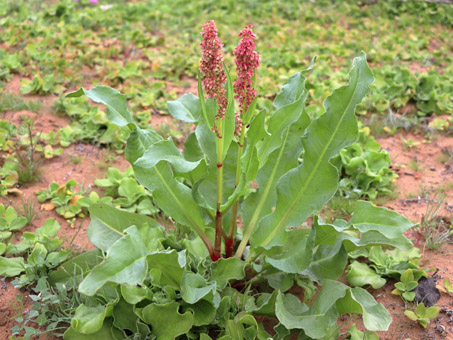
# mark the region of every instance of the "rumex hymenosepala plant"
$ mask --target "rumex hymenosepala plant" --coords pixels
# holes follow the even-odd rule
[[[186,237],[176,237],[171,228],[165,229],[149,217],[120,210],[106,204],[90,205],[91,223],[87,231],[89,239],[99,250],[83,254],[62,265],[51,277],[51,283],[61,283],[75,274],[84,277],[77,290],[93,300],[79,306],[64,339],[100,338],[107,339],[135,338],[140,339],[267,339],[272,337],[254,317],[260,315],[278,319],[279,324],[274,328],[275,338],[286,339],[295,333],[304,339],[336,339],[340,332],[336,321],[340,314],[363,314],[363,323],[369,331],[387,330],[391,320],[389,314],[367,291],[359,287],[352,288],[336,281],[347,265],[349,252],[373,246],[382,246],[409,249],[412,244],[402,234],[413,225],[404,216],[359,200],[349,221],[342,220],[326,223],[316,214],[337,191],[339,179],[338,169],[329,161],[344,148],[354,143],[359,135],[354,109],[366,95],[374,79],[364,53],[354,59],[349,84],[334,91],[324,102],[325,113],[314,119],[303,109],[306,98],[305,76],[314,66],[292,75],[275,98],[271,112],[256,110],[257,97],[254,85],[260,60],[255,48],[252,26],[247,26],[239,35],[241,40],[234,52],[236,60],[236,81],[223,61],[222,44],[213,21],[203,26],[202,58],[199,74],[198,97],[190,93],[168,103],[169,112],[176,119],[195,125],[195,130],[186,139],[182,153],[170,139],[164,139],[154,131],[140,128],[127,108],[125,95],[105,86],[97,86],[89,90],[82,89],[67,96],[74,97],[83,95],[107,106],[107,116],[113,124],[131,129],[124,155],[132,166],[137,181],[152,193],[153,201],[162,212],[173,220]],[[295,282],[305,289],[303,300],[287,292]],[[314,281],[322,288],[316,297]]]

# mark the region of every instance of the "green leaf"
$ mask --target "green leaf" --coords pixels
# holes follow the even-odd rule
[[[76,308],[74,316],[71,320],[71,327],[77,332],[84,334],[90,334],[94,333],[98,331],[102,328],[103,323],[106,316],[106,309],[104,306],[100,306],[90,307],[82,304]]]
[[[195,169],[198,165],[200,161],[191,162],[184,159],[183,155],[176,147],[173,142],[171,138],[166,140],[160,141],[153,144],[146,150],[142,157],[136,160],[134,164],[134,170],[137,166],[142,169],[150,169],[160,162],[163,161],[170,163],[175,171],[181,173],[186,173],[191,171]]]
[[[23,272],[25,271],[25,265],[23,257],[8,258],[1,256],[0,257],[0,276],[9,277],[13,277],[17,276]]]
[[[389,238],[396,238],[403,234],[407,230],[413,226],[413,223],[403,216],[397,213],[381,207],[375,207],[372,203],[364,201],[358,201],[354,212],[347,226],[351,226],[363,233],[372,230],[380,233]]]
[[[134,170],[137,180],[153,194],[153,197],[158,207],[177,222],[191,227],[195,229],[197,233],[202,234],[204,227],[204,220],[200,208],[192,196],[192,190],[182,183],[176,180],[169,164],[165,163],[159,163],[150,169],[145,169],[138,166],[134,165]]]
[[[184,306],[184,311],[191,311],[194,317],[194,326],[199,326],[208,325],[212,323],[216,315],[216,309],[211,302],[205,300],[201,300],[196,303]]]
[[[373,331],[387,331],[392,320],[388,312],[383,305],[380,304],[375,301],[372,295],[362,288],[357,287],[355,288],[348,288],[348,291],[345,297],[336,302],[337,307],[340,314],[354,313],[358,313],[362,314],[363,321],[366,328]]]
[[[55,237],[61,227],[58,221],[57,221],[53,218],[49,218],[51,219],[47,219],[45,223],[40,228],[36,229],[35,234],[41,238],[46,237]]]
[[[376,302],[371,295],[361,288],[350,288],[336,281],[326,280],[313,306],[309,309],[297,299],[286,300],[281,293],[277,296],[276,307],[276,315],[280,322],[288,329],[303,329],[306,335],[314,339],[319,339],[326,335],[331,326],[335,324],[339,314],[352,313],[362,313],[365,326],[370,330],[384,331],[388,329],[391,319],[384,307]]]
[[[264,166],[272,153],[281,146],[285,138],[288,128],[299,119],[303,112],[305,100],[307,96],[307,92],[303,92],[299,97],[295,98],[295,101],[288,103],[275,111],[269,120],[268,127],[268,131],[271,136],[263,140],[263,141],[258,148],[258,158],[260,162],[260,167]],[[302,80],[303,84],[305,80],[304,77]],[[300,139],[301,135],[298,136]]]
[[[402,295],[403,298],[408,301],[413,301],[415,298],[415,292],[403,292]]]
[[[348,261],[348,255],[340,239],[339,239],[332,245],[322,245],[318,246],[315,253],[313,254],[312,261],[307,269],[303,271],[303,274],[308,275],[313,281],[320,281],[326,279],[336,280],[341,276]]]
[[[427,308],[425,313],[425,317],[431,319],[432,319],[436,318],[439,313],[439,308],[434,306]]]
[[[151,301],[153,296],[152,290],[146,287],[140,287],[136,285],[122,284],[121,287],[121,292],[122,296],[126,302],[132,305],[134,305],[146,299]]]
[[[395,282],[395,287],[400,290],[403,291],[407,290],[406,289],[406,285],[405,284],[401,282],[397,282],[396,284]]]
[[[106,340],[116,340],[124,338],[124,334],[119,330],[113,327],[113,320],[110,318],[106,318],[103,323],[101,329],[94,333],[90,334],[82,334],[74,330],[74,328],[70,327],[65,331],[64,336],[64,340],[101,340],[99,339]]]
[[[411,291],[417,287],[418,286],[418,282],[414,281],[409,281],[406,285],[406,289],[409,291]]]
[[[305,151],[303,163],[296,168],[286,173],[280,180],[277,188],[278,196],[275,211],[261,220],[253,238],[253,246],[269,247],[273,245],[280,245],[284,243],[282,239],[284,236],[281,232],[284,228],[297,226],[313,213],[319,210],[335,193],[337,189],[338,177],[337,169],[328,160],[337,155],[341,149],[353,143],[357,137],[357,121],[354,114],[355,108],[367,93],[369,87],[374,79],[372,74],[366,62],[366,57],[363,52],[360,57],[354,59],[349,85],[336,90],[323,102],[327,112],[311,123],[302,139]]]
[[[135,123],[127,108],[126,100],[126,96],[122,94],[118,91],[109,87],[98,85],[89,90],[85,90],[84,88],[81,88],[77,91],[69,94],[65,97],[80,97],[83,93],[90,99],[97,103],[101,103],[107,106],[107,117],[112,123],[121,127],[129,124],[130,123]]]
[[[379,336],[374,332],[370,332],[370,331],[363,332],[357,329],[357,327],[354,323],[348,330],[348,332],[350,335],[350,340],[379,340]]]
[[[417,316],[413,311],[407,310],[405,312],[404,310],[404,315],[409,318],[409,319],[413,321],[417,321],[418,317]]]
[[[310,120],[307,114],[300,112],[299,120],[291,125],[286,132],[279,148],[273,151],[265,165],[258,170],[256,181],[258,185],[258,190],[247,197],[244,202],[241,209],[243,221],[246,228],[246,235],[252,232],[254,227],[260,220],[264,216],[270,213],[275,205],[277,198],[277,193],[276,188],[282,175],[298,165],[298,158],[302,150],[302,146],[301,137],[309,124]],[[301,107],[304,103],[299,103]],[[303,107],[298,108],[302,111]],[[260,132],[264,135],[264,131]]]
[[[5,243],[0,243],[0,255],[4,254],[6,250],[7,247]]]
[[[311,262],[315,233],[307,229],[297,229],[288,231],[287,243],[281,247],[276,247],[266,253],[265,261],[270,264],[275,268],[287,273],[297,273],[301,272],[308,267]]]
[[[148,268],[146,258],[148,251],[144,243],[136,226],[132,226],[125,230],[126,235],[114,243],[109,249],[105,261],[95,267],[81,283],[78,290],[85,295],[93,296],[102,286],[108,282],[135,284],[143,282],[147,274]]]
[[[158,271],[160,275],[158,283],[156,278],[151,275],[153,284],[162,286],[169,285],[177,289],[180,289],[181,282],[183,277],[184,269],[183,270],[184,264],[181,266],[179,254],[174,250],[167,251],[163,251],[151,253],[148,257],[148,265],[151,271]]]
[[[378,289],[384,286],[387,281],[379,275],[372,269],[368,265],[354,260],[348,268],[348,272],[346,276],[347,282],[353,286],[357,286],[361,287],[365,285],[371,285],[374,289]]]
[[[311,62],[308,68],[301,72],[295,73],[289,78],[288,83],[283,86],[279,94],[275,98],[273,103],[274,107],[278,109],[284,106],[294,102],[302,95],[305,90],[305,82],[306,80],[304,75],[313,69],[316,58],[315,56],[311,61]]]
[[[168,101],[167,104],[169,112],[174,118],[182,121],[188,123],[195,123],[199,121],[201,115],[201,111],[200,102],[199,98],[194,95],[190,93],[186,93],[175,101]]]
[[[240,259],[236,257],[229,258],[222,258],[212,264],[210,281],[216,282],[218,289],[224,289],[230,280],[240,280],[244,278],[245,274],[245,267],[246,263]]]
[[[121,299],[114,305],[113,310],[114,326],[122,330],[126,329],[135,333],[140,331],[137,328],[137,321],[139,320],[138,316],[134,313],[135,311],[135,306],[126,302],[125,300]]]
[[[87,230],[87,235],[90,241],[97,247],[105,251],[107,251],[112,245],[115,242],[124,236],[124,230],[133,225],[135,225],[139,227],[146,223],[151,227],[155,227],[158,225],[156,221],[146,216],[132,213],[117,209],[107,204],[92,204],[89,209],[91,220],[90,224]]]
[[[192,312],[187,312],[181,315],[178,311],[180,305],[175,302],[171,302],[161,305],[155,304],[151,304],[145,307],[142,312],[143,320],[147,323],[151,325],[153,334],[157,336],[157,340],[173,340],[179,335],[187,333],[192,327],[194,318]]]
[[[65,282],[74,278],[74,276],[79,277],[86,276],[87,272],[96,265],[102,261],[102,255],[100,249],[95,249],[83,253],[62,264],[55,270],[50,273],[49,278],[49,282],[52,284],[61,283]]]
[[[210,293],[216,293],[216,283],[208,284],[206,281],[200,274],[190,273],[192,272],[186,272],[183,276],[181,282],[181,296],[184,301],[190,304],[195,304],[201,299],[205,297]]]
[[[414,274],[412,270],[413,269],[407,269],[401,276],[400,281],[404,283],[405,284],[409,283],[410,281],[414,281]]]
[[[132,131],[127,141],[125,152],[125,157],[127,161],[131,164],[135,163],[138,158],[142,157],[146,150],[153,144],[159,141],[162,141],[163,139],[160,135],[153,131],[149,130],[144,130],[134,126],[136,125],[129,124],[129,126],[132,130]]]

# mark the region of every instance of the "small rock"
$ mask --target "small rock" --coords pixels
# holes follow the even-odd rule
[[[415,300],[419,303],[424,303],[426,307],[430,307],[434,305],[440,298],[440,291],[436,288],[436,284],[432,278],[428,277],[429,278],[421,278],[418,283],[418,285],[415,289],[415,295],[416,293]]]
[[[435,171],[436,170],[435,167],[430,167],[430,168],[431,171]]]

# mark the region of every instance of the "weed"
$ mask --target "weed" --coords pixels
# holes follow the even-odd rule
[[[408,165],[410,169],[414,170],[415,172],[419,172],[420,170],[420,168],[418,162],[416,158],[413,158],[409,163]]]
[[[37,113],[39,112],[41,107],[41,103],[37,101],[25,101],[17,95],[6,93],[2,93],[4,94],[0,94],[0,112],[13,111],[19,111],[26,110]]]
[[[40,166],[42,165],[42,160],[37,155],[37,147],[41,136],[33,137],[33,133],[35,118],[22,118],[25,124],[20,126],[18,133],[24,135],[26,139],[24,140],[29,144],[24,146],[23,141],[20,137],[16,137],[14,141],[13,140],[15,155],[15,161],[17,165],[18,180],[18,184],[21,185],[37,181],[40,178],[41,174]]]
[[[26,218],[27,222],[27,225],[32,225],[35,220],[39,218],[39,214],[37,212],[37,202],[35,198],[31,197],[25,199],[21,198],[21,203],[22,209],[19,208],[21,207],[16,207],[16,209],[19,213],[21,215]]]
[[[327,221],[332,221],[336,219],[345,219],[349,218],[352,214],[358,201],[336,195],[329,201],[326,207],[322,210],[323,215]]]
[[[45,281],[40,289],[35,288],[39,294],[31,294],[29,297],[34,301],[29,311],[24,311],[18,319],[21,320],[18,325],[14,326],[11,330],[13,331],[13,335],[25,334],[24,339],[26,335],[39,337],[40,335],[52,333],[53,336],[62,337],[64,332],[67,328],[72,318],[77,307],[84,302],[83,297],[74,289],[63,284],[57,284],[53,287],[46,281]],[[42,326],[47,326],[43,331]],[[19,308],[17,312],[21,312]]]
[[[70,155],[69,158],[71,163],[75,165],[80,164],[82,161],[82,157],[79,155]]]
[[[437,157],[437,161],[443,164],[444,164],[450,161],[452,157],[449,153],[445,152],[442,153],[442,154]]]
[[[403,148],[405,151],[414,149],[416,146],[420,145],[420,142],[413,141],[412,139],[406,139],[402,137],[401,140],[403,144]]]
[[[392,184],[390,188],[389,187],[390,192],[377,196],[373,201],[375,205],[381,206],[390,201],[397,199],[399,195],[397,191],[393,190],[395,189],[395,186]]]
[[[448,223],[443,217],[439,215],[442,209],[445,198],[445,194],[441,194],[438,196],[434,195],[431,200],[428,201],[426,212],[422,219],[420,224],[422,229],[424,233],[425,241],[426,246],[431,250],[438,249],[444,244],[449,241],[449,239],[453,232]]]

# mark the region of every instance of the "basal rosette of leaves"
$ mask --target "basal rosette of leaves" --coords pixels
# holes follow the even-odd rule
[[[337,166],[340,173],[342,173],[342,178],[339,184],[339,194],[347,198],[353,198],[366,197],[373,200],[379,195],[387,194],[391,192],[391,187],[392,181],[398,176],[390,169],[391,161],[387,150],[382,150],[380,145],[370,134],[369,127],[364,127],[359,130],[359,138],[357,142],[350,146],[340,151],[339,156],[332,160]]]
[[[336,90],[324,101],[325,113],[312,120],[304,109],[306,97],[305,76],[312,67],[292,75],[275,98],[271,112],[255,112],[255,100],[249,98],[240,105],[235,99],[234,86],[227,66],[220,64],[216,71],[225,74],[225,86],[212,86],[225,96],[220,105],[203,91],[204,80],[200,76],[198,97],[189,93],[167,105],[174,118],[195,125],[195,131],[188,136],[182,153],[170,139],[165,140],[154,131],[140,128],[127,108],[126,96],[111,88],[100,86],[71,93],[70,97],[85,96],[107,106],[107,116],[113,124],[131,129],[124,156],[132,165],[137,181],[151,192],[157,207],[187,230],[183,236],[161,226],[152,218],[119,210],[105,204],[90,205],[91,223],[87,231],[90,241],[107,255],[98,265],[87,265],[89,257],[99,257],[99,251],[81,255],[66,263],[51,276],[52,283],[64,282],[75,271],[83,280],[78,287],[79,292],[93,298],[90,303],[79,306],[64,339],[122,339],[134,337],[142,339],[267,339],[271,336],[256,316],[275,318],[279,324],[274,328],[275,338],[286,339],[295,334],[304,339],[336,339],[339,334],[337,319],[342,314],[362,314],[365,327],[371,331],[387,330],[391,321],[389,313],[365,290],[358,287],[352,288],[336,281],[346,268],[349,252],[378,245],[408,249],[412,243],[402,235],[413,223],[398,214],[359,200],[350,221],[338,220],[328,225],[316,215],[337,191],[339,180],[338,170],[330,161],[344,148],[353,144],[359,135],[354,109],[367,94],[374,79],[363,52],[353,62],[349,84]],[[304,301],[287,291],[296,283],[305,289]],[[245,32],[242,39],[253,39],[253,33]],[[235,113],[241,108],[239,119]],[[315,283],[321,288],[317,293]]]

